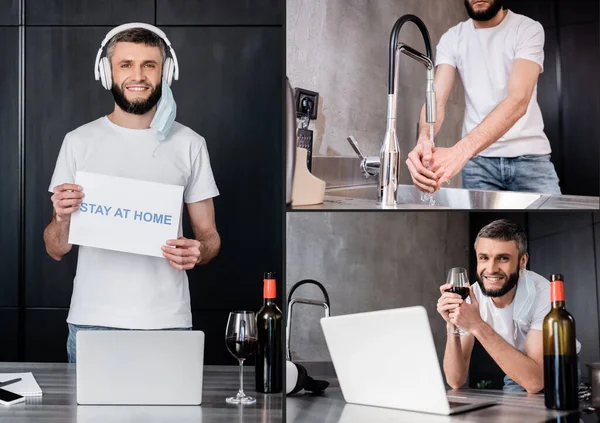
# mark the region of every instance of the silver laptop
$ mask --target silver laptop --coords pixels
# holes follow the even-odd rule
[[[114,405],[199,405],[202,401],[204,335],[202,331],[82,331],[76,333],[77,351],[76,375],[77,383],[77,404]]]
[[[495,404],[495,402],[471,400],[448,397],[437,355],[427,313],[423,306],[411,307],[338,316],[321,319],[321,325],[345,401],[349,403],[447,415],[458,413]]]

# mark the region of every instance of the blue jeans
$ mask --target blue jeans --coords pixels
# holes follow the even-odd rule
[[[513,380],[507,375],[505,375],[504,380],[504,382],[503,391],[512,392],[526,392],[526,390]],[[578,384],[581,383],[581,370],[579,358],[578,358],[577,362],[578,380]]]
[[[76,333],[80,330],[131,330],[129,329],[123,329],[110,327],[96,326],[77,325],[68,323],[69,334],[67,340],[67,347],[68,363],[76,363]],[[162,329],[165,330],[192,330],[192,328],[173,328],[171,329]]]
[[[500,191],[498,190],[530,192],[549,194],[561,194],[559,182],[554,166],[550,160],[550,154],[544,155],[527,155],[510,158],[476,156],[469,160],[462,171],[463,187],[468,189]]]
[[[505,375],[504,380],[504,382],[503,391],[512,392],[526,392],[526,390],[507,375]]]

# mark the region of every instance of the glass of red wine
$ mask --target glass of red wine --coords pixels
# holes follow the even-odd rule
[[[251,404],[256,402],[255,398],[246,395],[243,390],[243,363],[250,355],[254,353],[257,343],[257,337],[256,318],[253,311],[232,311],[229,315],[226,332],[226,342],[227,348],[232,355],[238,359],[240,367],[240,384],[239,391],[235,397],[230,397],[226,398],[226,403],[239,404]]]
[[[451,292],[460,295],[463,300],[466,300],[469,296],[470,291],[468,286],[470,286],[467,272],[465,268],[460,267],[456,267],[449,270],[447,278],[447,283],[453,286],[445,292]],[[466,332],[461,330],[455,326],[454,330],[448,333],[458,334],[462,336],[467,335]]]

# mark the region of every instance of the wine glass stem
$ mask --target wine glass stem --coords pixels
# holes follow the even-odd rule
[[[242,397],[245,396],[243,389],[243,361],[245,360],[239,360],[240,369],[239,378],[240,382],[240,386],[238,396]]]

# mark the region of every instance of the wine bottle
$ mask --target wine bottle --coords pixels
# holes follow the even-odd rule
[[[565,309],[564,280],[562,274],[553,274],[550,283],[551,309],[544,319],[543,328],[544,378],[544,386],[545,404],[547,408],[558,410],[578,410],[578,381],[576,343],[575,321],[571,314]]]
[[[283,376],[282,323],[282,313],[275,303],[276,293],[276,285],[275,274],[270,272],[264,274],[264,300],[263,307],[257,312],[257,325],[258,343],[256,357],[255,371],[256,391],[263,393],[278,393],[282,392]]]

